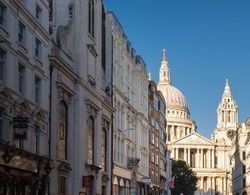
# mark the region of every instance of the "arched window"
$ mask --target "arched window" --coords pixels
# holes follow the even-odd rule
[[[59,142],[58,147],[58,157],[61,159],[67,159],[67,125],[67,121],[68,109],[66,103],[64,101],[60,101],[59,106],[59,125],[58,142]]]
[[[94,124],[94,120],[92,116],[91,115],[88,119],[88,123],[87,140],[87,163],[91,165],[95,164],[94,163],[94,127],[95,129]]]
[[[101,163],[103,171],[106,171],[107,169],[107,133],[104,127],[102,130],[102,138],[101,153]]]

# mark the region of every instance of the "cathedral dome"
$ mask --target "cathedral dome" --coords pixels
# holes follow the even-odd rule
[[[188,108],[188,106],[186,100],[184,96],[181,92],[181,91],[176,88],[170,84],[164,86],[163,91],[166,93],[163,93],[168,108],[171,109],[171,108],[174,109],[187,110]]]

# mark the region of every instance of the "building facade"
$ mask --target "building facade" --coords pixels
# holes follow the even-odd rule
[[[53,39],[51,55],[49,57],[51,65],[50,71],[51,87],[51,142],[51,156],[54,161],[55,168],[51,171],[50,194],[85,194],[89,195],[96,194],[111,194],[112,182],[112,144],[112,114],[114,111],[112,107],[111,88],[111,64],[105,64],[105,33],[104,29],[105,23],[105,11],[101,0],[96,1],[92,0],[81,1],[75,0],[50,1],[51,14],[50,12],[50,19],[51,31]]]
[[[167,178],[166,169],[167,164],[166,159],[167,148],[166,141],[166,118],[165,114],[166,108],[164,97],[162,96],[161,92],[157,90],[157,85],[149,77],[149,88],[148,86],[149,94],[148,100],[149,104],[149,121],[150,125],[149,132],[149,157],[150,155],[149,162],[149,174],[151,179],[150,192],[151,194],[156,195],[164,194],[165,192],[166,176]]]
[[[148,99],[147,76],[146,66],[142,58],[136,54],[134,49],[128,40],[118,20],[112,12],[108,12],[106,15],[106,60],[107,64],[112,64],[113,68],[113,106],[115,109],[113,128],[114,128],[113,141],[114,148],[113,149],[113,175],[113,194],[147,194],[147,190],[148,186],[143,182],[145,178],[149,176],[148,162],[149,158],[148,133]]]
[[[49,10],[47,1],[33,1],[3,0],[0,3],[0,80],[0,167],[0,194],[6,194],[6,195],[23,193],[28,194],[46,194],[48,185],[49,173],[52,167],[51,161],[49,157],[48,147],[49,123],[48,125],[49,112],[48,89],[49,62],[48,60],[50,39],[49,31],[48,18]]]
[[[231,93],[231,91],[227,81],[222,99],[222,100],[218,108],[218,120],[217,127],[214,131],[212,140],[208,139],[197,133],[195,122],[190,119],[190,114],[187,103],[183,94],[171,84],[170,71],[166,55],[166,50],[163,50],[163,57],[160,70],[158,88],[162,93],[165,99],[167,107],[166,114],[167,112],[167,126],[166,130],[168,147],[171,152],[171,157],[175,159],[181,159],[186,161],[192,168],[198,178],[198,183],[197,185],[198,189],[194,194],[223,194],[227,195],[231,194],[231,172],[230,157],[231,143],[230,139],[227,139],[227,130],[238,127],[238,109]],[[229,103],[229,107],[225,107],[224,103],[225,99]]]
[[[231,130],[228,134],[229,137],[232,141],[231,157],[232,171],[232,189],[233,195],[236,195],[243,194],[241,195],[250,194],[249,185],[250,187],[249,168],[250,170],[249,161],[249,149],[250,131],[250,127],[249,118],[247,118],[245,122],[238,126],[236,130]]]

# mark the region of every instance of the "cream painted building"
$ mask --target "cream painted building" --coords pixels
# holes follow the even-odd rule
[[[163,53],[163,57],[160,70],[158,88],[162,93],[167,104],[167,129],[166,129],[168,137],[167,143],[170,151],[171,149],[171,157],[175,159],[183,159],[192,167],[198,178],[198,189],[194,194],[218,194],[231,195],[231,177],[230,173],[231,169],[230,162],[230,158],[231,140],[227,136],[228,130],[237,128],[238,124],[238,109],[231,93],[230,88],[227,81],[221,102],[219,105],[217,116],[218,120],[217,127],[214,131],[213,139],[208,139],[196,132],[196,125],[194,121],[190,119],[190,114],[186,100],[183,94],[171,84],[170,71],[166,55],[166,51],[164,48]]]
[[[106,44],[107,46],[106,55],[107,64],[113,64],[113,106],[115,109],[113,128],[114,126],[113,141],[113,158],[114,162],[113,177],[113,194],[127,195],[128,194],[147,194],[147,185],[143,183],[143,178],[148,177],[149,175],[149,143],[148,136],[149,138],[148,107],[148,86],[146,66],[141,56],[136,55],[135,51],[125,34],[118,20],[112,12],[108,12],[106,15]]]

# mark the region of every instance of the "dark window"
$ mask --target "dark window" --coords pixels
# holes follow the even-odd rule
[[[38,103],[40,103],[40,97],[41,93],[40,95],[41,87],[41,79],[39,77],[35,76],[35,101]]]
[[[0,2],[0,25],[4,25],[5,24],[6,16],[6,6],[4,4]]]
[[[23,23],[19,21],[19,25],[18,36],[18,41],[22,44],[24,44],[25,32],[25,28],[26,28],[24,24]]]
[[[95,25],[94,21],[95,17],[94,19],[94,0],[89,0],[88,7],[88,30],[89,34],[93,37],[91,38],[94,38],[94,23]]]
[[[41,56],[41,41],[40,40],[36,38],[35,43],[35,56],[38,58],[42,57]]]
[[[42,11],[40,7],[37,5],[36,6],[36,19],[39,20],[41,19],[41,11]]]
[[[242,167],[242,173],[245,174],[246,172],[246,166],[244,164]]]
[[[59,190],[59,195],[66,195],[66,178],[65,177],[61,177],[60,175],[59,179],[58,184],[59,182],[59,188],[58,186]]]
[[[245,160],[246,158],[246,154],[243,150],[242,155],[242,160]]]
[[[90,164],[94,164],[94,120],[92,116],[90,116],[88,120],[88,124],[87,141],[87,163]]]
[[[3,78],[4,76],[4,72],[6,57],[6,52],[0,48],[0,80],[1,80],[5,79]]]
[[[68,111],[66,103],[63,101],[62,100],[59,104],[59,129],[58,140],[59,144],[58,145],[58,157],[61,159],[67,159],[67,113],[67,109]]]
[[[19,92],[23,94],[24,92],[24,81],[25,71],[25,67],[21,64],[19,62],[18,69],[18,86]]]
[[[36,152],[38,155],[39,151],[39,131],[40,127],[36,125],[35,127],[34,134],[34,138],[33,136],[34,142],[33,150],[35,154]]]
[[[101,160],[101,164],[102,164],[103,171],[106,171],[107,169],[106,165],[107,163],[107,154],[106,156],[107,150],[107,134],[105,129],[103,127],[102,134],[102,138],[101,153],[101,158],[102,156]]]

